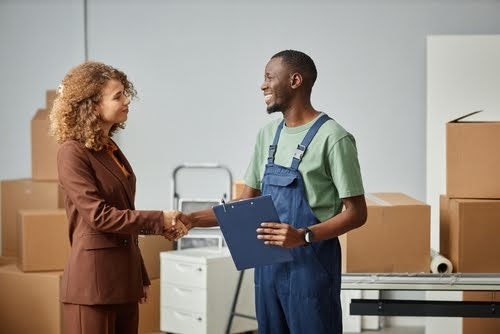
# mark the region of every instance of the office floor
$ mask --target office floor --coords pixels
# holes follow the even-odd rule
[[[425,334],[425,328],[423,327],[394,327],[392,328],[388,328],[382,329],[379,331],[363,331],[362,334]],[[159,333],[149,333],[152,334],[166,334],[162,332],[157,332]],[[348,333],[343,333],[346,334],[350,334]],[[258,332],[253,332],[256,333]]]
[[[425,334],[425,327],[394,327],[390,328],[386,328],[382,329],[379,331],[363,331],[362,334]]]

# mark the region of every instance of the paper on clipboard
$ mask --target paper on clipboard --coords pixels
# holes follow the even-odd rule
[[[232,257],[237,269],[240,270],[281,262],[287,262],[293,260],[291,250],[273,245],[266,245],[263,240],[257,239],[257,234],[256,230],[262,222],[279,222],[280,220],[270,195],[266,195],[257,197],[219,205],[212,207]]]

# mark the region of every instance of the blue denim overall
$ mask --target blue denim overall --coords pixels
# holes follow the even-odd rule
[[[292,248],[293,261],[259,267],[255,269],[255,284],[256,306],[259,334],[310,334],[342,334],[342,315],[340,299],[341,271],[341,253],[338,237],[329,240],[314,242],[309,245]],[[305,193],[304,182],[298,168],[301,159],[308,146],[322,124],[331,118],[324,114],[312,126],[297,149],[290,168],[274,164],[274,157],[282,128],[283,122],[278,127],[273,143],[269,149],[269,155],[262,183],[262,194],[271,195],[281,221],[299,229],[319,223],[307,201]]]

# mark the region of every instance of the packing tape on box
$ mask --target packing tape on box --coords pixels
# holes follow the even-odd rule
[[[369,193],[365,193],[365,198],[381,206],[389,206],[392,205],[388,202],[384,200],[373,194]]]
[[[431,258],[430,269],[432,273],[451,273],[453,269],[453,267],[451,261],[437,252],[435,250],[431,249],[430,254],[431,254]]]

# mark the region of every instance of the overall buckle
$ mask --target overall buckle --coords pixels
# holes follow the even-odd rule
[[[294,157],[296,159],[301,160],[305,152],[306,148],[304,145],[299,144],[295,152]]]

